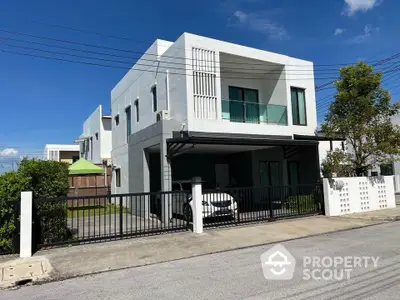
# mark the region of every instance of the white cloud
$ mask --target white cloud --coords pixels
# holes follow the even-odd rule
[[[259,32],[267,36],[268,38],[278,40],[285,40],[290,38],[287,31],[283,26],[276,23],[272,21],[268,18],[268,13],[247,13],[240,10],[236,10],[232,15],[237,19],[238,23],[236,24],[249,30]]]
[[[0,151],[0,157],[4,157],[2,158],[9,157],[13,157],[18,156],[18,150],[17,150],[13,148],[5,148],[4,150]]]
[[[350,43],[357,44],[362,43],[369,39],[372,35],[379,32],[380,28],[378,27],[374,27],[370,24],[366,24],[364,28],[364,32],[361,34],[356,36],[349,40]]]
[[[337,36],[337,35],[341,35],[347,30],[343,28],[336,28],[334,32],[334,35]]]
[[[381,4],[383,2],[380,0],[344,0],[346,5],[345,9],[343,10],[342,15],[352,16],[353,15],[359,11],[364,12],[371,10],[375,7]]]

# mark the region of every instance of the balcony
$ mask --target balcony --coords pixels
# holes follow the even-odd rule
[[[247,123],[263,124],[288,125],[287,116],[287,107],[281,105],[265,104],[253,102],[249,102],[233,100],[222,100],[222,120],[228,120],[232,122]]]

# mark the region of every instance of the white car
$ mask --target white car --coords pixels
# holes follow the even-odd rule
[[[202,195],[203,218],[220,217],[230,216],[236,218],[238,213],[236,200],[230,195],[223,192],[215,192],[209,193],[207,192]],[[171,205],[173,214],[181,215],[188,220],[192,220],[193,203],[192,199],[191,190],[192,188],[190,179],[186,181],[173,181],[172,186],[172,201]]]

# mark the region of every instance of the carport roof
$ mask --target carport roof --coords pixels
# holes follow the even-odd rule
[[[314,145],[318,143],[318,140],[310,138],[311,139],[300,139],[292,138],[292,136],[282,136],[260,135],[240,134],[218,133],[194,132],[185,131],[183,132],[173,132],[173,138],[167,139],[167,143],[174,144],[212,144],[235,145],[263,145],[268,146],[283,145]]]

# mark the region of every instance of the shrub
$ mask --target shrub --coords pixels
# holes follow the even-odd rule
[[[30,178],[25,178],[21,176],[16,172],[8,172],[0,176],[0,253],[10,253],[18,251],[18,245],[14,243],[15,239],[18,243],[18,228],[16,223],[19,216],[17,216],[17,207],[20,196],[20,192],[26,190],[28,186]]]
[[[313,194],[307,194],[305,195],[301,195],[289,196],[286,200],[287,207],[291,209],[300,209],[301,212],[312,212],[316,210],[314,209],[317,209],[319,205],[319,199]]]
[[[13,241],[18,238],[18,234],[15,220],[20,216],[15,216],[16,212],[14,203],[19,201],[21,191],[32,191],[35,202],[33,220],[34,220],[33,237],[36,242],[55,242],[62,240],[71,235],[67,227],[67,212],[66,205],[56,202],[48,202],[40,204],[37,211],[36,206],[40,201],[40,199],[61,197],[67,195],[69,186],[69,179],[68,164],[52,161],[44,161],[36,159],[30,159],[24,158],[16,172],[9,172],[0,176],[0,252],[15,252],[19,250],[15,248]]]

